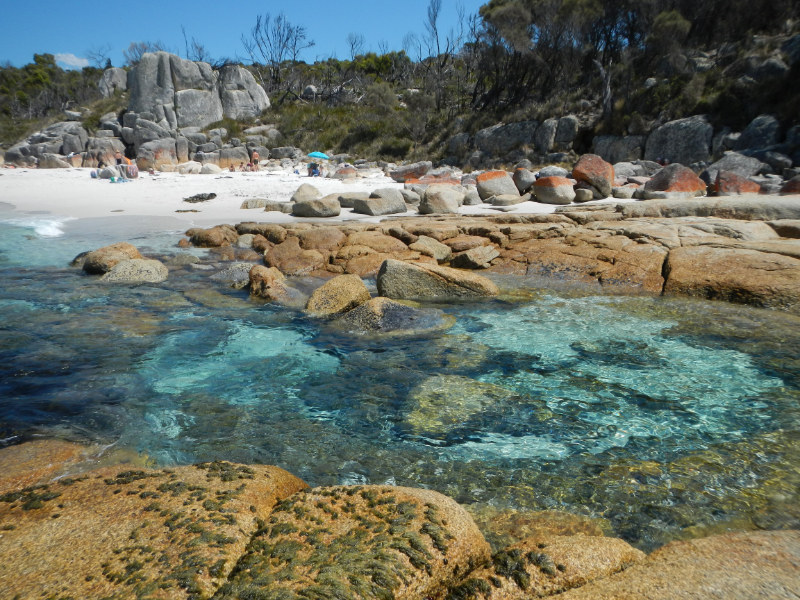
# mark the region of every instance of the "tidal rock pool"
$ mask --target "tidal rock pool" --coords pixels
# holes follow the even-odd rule
[[[7,446],[39,435],[128,447],[163,466],[219,459],[279,465],[313,485],[369,483],[427,487],[443,492],[479,513],[564,512],[596,520],[600,528],[648,551],[673,539],[732,529],[800,527],[800,319],[782,313],[686,299],[591,294],[522,288],[489,302],[435,306],[456,320],[450,329],[417,336],[352,334],[294,310],[250,300],[246,290],[232,290],[209,276],[225,267],[202,250],[180,251],[175,246],[179,233],[167,232],[126,238],[144,253],[172,264],[168,281],[157,285],[110,285],[67,265],[77,253],[117,241],[106,231],[34,216],[0,222],[0,437]],[[199,257],[211,270],[192,265]]]

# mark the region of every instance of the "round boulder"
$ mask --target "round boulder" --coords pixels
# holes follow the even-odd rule
[[[322,195],[320,191],[315,187],[309,184],[304,183],[298,187],[292,196],[290,202],[302,202],[319,199]]]
[[[646,183],[644,187],[644,199],[687,198],[705,195],[707,185],[690,169],[680,164],[675,163],[665,167]]]
[[[726,171],[718,171],[717,176],[709,191],[714,195],[721,196],[726,196],[746,194],[758,194],[762,187],[757,183],[734,173]]]
[[[541,177],[534,183],[533,187],[537,202],[556,205],[564,205],[571,204],[575,199],[575,191],[571,180],[564,177],[552,176]]]
[[[536,180],[536,175],[527,168],[516,168],[513,175],[513,180],[520,194],[528,192]]]
[[[337,198],[328,196],[324,198],[294,202],[292,209],[291,215],[299,217],[332,217],[339,216],[341,212],[341,206]]]
[[[800,194],[800,175],[794,177],[785,183],[782,187],[780,191],[780,195],[789,195]]]
[[[611,196],[614,179],[614,169],[612,165],[604,160],[600,156],[593,154],[585,154],[579,160],[573,169],[572,175],[575,180],[584,182],[588,184],[597,191],[596,198],[605,198]]]
[[[126,242],[120,242],[92,251],[84,256],[82,268],[86,273],[95,274],[103,274],[108,272],[118,263],[125,260],[138,259],[143,258],[136,247]]]
[[[338,276],[330,280],[313,292],[306,305],[306,310],[316,316],[330,316],[345,313],[370,300],[371,296],[360,276],[350,274]]]
[[[514,194],[519,195],[519,191],[511,175],[505,171],[487,171],[477,176],[477,188],[480,198],[484,201],[493,196],[497,196],[507,194],[512,195]]]
[[[422,214],[458,214],[459,207],[464,197],[463,193],[451,187],[443,186],[431,186],[425,192],[419,206],[419,212]]]

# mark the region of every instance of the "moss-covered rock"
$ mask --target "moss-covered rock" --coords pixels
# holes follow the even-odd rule
[[[103,468],[45,484],[5,490],[0,496],[0,528],[3,532],[0,547],[0,589],[14,592],[10,597],[95,598],[205,598],[211,596],[223,581],[274,504],[306,486],[302,481],[277,467],[236,465],[224,461],[170,469],[139,469]]]
[[[470,574],[467,578],[449,591],[447,600],[522,600],[530,598],[554,595],[569,589],[582,586],[591,581],[609,576],[643,560],[645,555],[622,540],[615,538],[580,536],[550,537],[542,541],[531,540],[512,546],[493,555],[491,564]]]
[[[245,598],[357,598],[402,599],[438,597],[465,574],[489,558],[489,548],[469,515],[454,501],[433,491],[387,486],[349,486],[320,488],[300,492],[280,503],[253,540],[231,575],[229,583],[222,587],[216,597],[222,599]]]

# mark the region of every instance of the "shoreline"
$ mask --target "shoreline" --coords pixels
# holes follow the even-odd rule
[[[404,185],[378,173],[349,182],[333,179],[297,175],[288,170],[272,171],[224,173],[217,175],[181,175],[177,173],[141,174],[138,179],[123,183],[111,183],[107,180],[91,179],[89,168],[65,169],[0,169],[0,219],[48,218],[65,223],[76,219],[129,217],[142,220],[143,227],[132,228],[135,231],[164,231],[156,222],[147,224],[147,219],[173,219],[176,230],[253,221],[280,224],[311,222],[338,224],[349,222],[378,223],[387,218],[353,213],[350,208],[342,208],[341,216],[313,219],[296,217],[275,211],[266,213],[261,209],[240,209],[242,201],[253,198],[287,202],[301,184],[311,184],[325,194],[352,192],[369,192],[382,188],[402,189]],[[460,207],[459,215],[468,217],[493,216],[513,214],[552,214],[559,206],[527,201],[500,211],[485,205]],[[216,193],[218,198],[198,204],[185,203],[182,198],[206,192]],[[403,214],[390,215],[391,218],[424,218],[436,215],[420,215],[411,210]],[[610,198],[591,202],[585,205],[614,204],[629,201]],[[2,208],[7,208],[9,214],[4,217]]]

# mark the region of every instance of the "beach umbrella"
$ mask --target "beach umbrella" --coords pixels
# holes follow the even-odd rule
[[[316,151],[315,151],[308,154],[309,157],[314,158],[322,159],[326,159],[326,160],[330,158],[329,156],[322,152]]]

